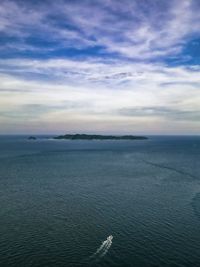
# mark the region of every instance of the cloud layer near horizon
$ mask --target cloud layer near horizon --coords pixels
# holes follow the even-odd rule
[[[0,52],[1,56],[0,63],[0,133],[20,133],[91,132],[170,134],[198,134],[200,130],[200,69],[199,65],[200,45],[200,6],[197,0],[169,1],[146,0],[138,1],[127,0],[122,2],[109,0],[95,1],[60,1],[2,1],[0,5],[0,29],[1,43]]]

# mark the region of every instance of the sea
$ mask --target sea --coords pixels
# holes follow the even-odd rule
[[[37,140],[28,140],[26,136],[0,136],[0,267],[77,267],[85,266],[110,267],[191,267],[200,266],[200,136],[149,136],[149,140],[111,140],[107,141],[55,140],[49,136],[37,136]]]

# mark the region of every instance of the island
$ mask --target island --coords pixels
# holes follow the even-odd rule
[[[144,140],[148,139],[147,137],[143,136],[124,135],[121,136],[105,135],[87,134],[67,134],[63,135],[60,135],[53,138],[56,139],[60,139],[77,140]]]
[[[35,140],[38,139],[34,136],[30,136],[29,135],[28,140]]]

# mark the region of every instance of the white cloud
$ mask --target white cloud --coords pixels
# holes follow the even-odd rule
[[[19,37],[17,41],[15,39],[16,48],[28,50],[33,49],[26,39],[28,37],[34,36],[42,40],[49,38],[53,43],[51,48],[66,47],[80,48],[93,47],[98,45],[108,52],[114,52],[126,57],[138,59],[146,59],[155,58],[168,55],[175,55],[182,51],[186,40],[191,38],[195,35],[200,34],[199,27],[199,23],[200,15],[199,10],[195,8],[196,1],[192,0],[186,0],[159,1],[149,1],[147,8],[144,1],[126,1],[122,3],[118,3],[115,1],[108,1],[104,0],[95,2],[91,1],[79,2],[80,3],[65,1],[45,2],[38,5],[31,4],[27,1],[20,5],[13,1],[2,1],[0,9],[0,30],[7,35]]]
[[[28,125],[32,121],[42,122],[47,124],[51,121],[52,125],[59,124],[62,130],[65,124],[70,124],[81,125],[86,121],[89,128],[99,123],[104,130],[108,122],[116,128],[118,123],[118,132],[126,122],[129,126],[126,131],[134,130],[134,125],[137,124],[137,130],[140,126],[143,131],[148,130],[153,133],[155,127],[159,129],[159,125],[163,127],[163,132],[165,132],[164,121],[166,125],[172,120],[172,126],[176,128],[173,121],[177,121],[177,126],[182,122],[181,128],[185,127],[186,132],[188,125],[188,121],[193,122],[193,125],[199,125],[197,118],[200,112],[200,99],[199,88],[200,80],[199,70],[185,67],[175,67],[171,68],[161,64],[145,64],[139,63],[132,65],[131,63],[118,61],[101,62],[92,60],[84,61],[77,61],[63,59],[57,60],[20,60],[22,61],[10,60],[1,61],[8,73],[1,75],[0,102],[0,117],[7,117],[7,123],[9,124],[15,113],[14,120],[19,122],[29,118]],[[44,80],[27,77],[27,73],[36,73],[42,75],[48,75],[50,79]],[[123,109],[137,111],[132,116],[124,112],[118,112]],[[153,113],[149,117],[148,111],[153,108]],[[11,69],[17,71],[9,73]],[[170,127],[173,133],[174,128]],[[141,111],[139,114],[137,110]],[[112,128],[110,125],[110,132]]]

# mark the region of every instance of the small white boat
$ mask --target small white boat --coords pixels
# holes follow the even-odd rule
[[[113,236],[111,235],[107,238],[108,239],[106,240],[111,242],[113,238]]]

